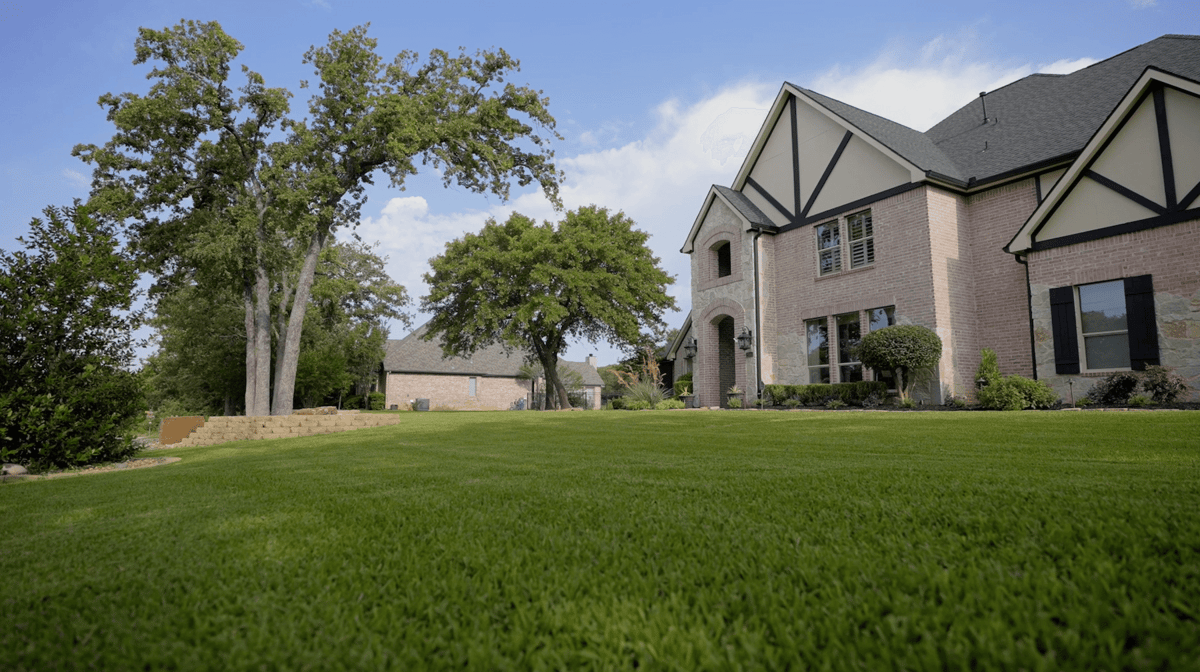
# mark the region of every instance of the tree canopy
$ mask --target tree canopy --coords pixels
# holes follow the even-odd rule
[[[538,223],[516,212],[502,224],[490,219],[480,232],[449,242],[444,253],[430,261],[432,272],[424,275],[431,291],[422,301],[422,310],[433,314],[425,339],[440,338],[445,354],[467,356],[496,342],[524,351],[545,370],[548,388],[555,390],[563,407],[569,407],[567,392],[557,373],[557,358],[572,339],[615,342],[634,348],[639,343],[643,329],[656,332],[664,329],[662,314],[676,304],[665,291],[673,281],[647,247],[648,234],[634,228],[634,222],[622,213],[595,206],[586,206],[567,213],[560,223]]]
[[[858,349],[860,360],[865,366],[879,370],[894,371],[897,377],[897,388],[902,399],[908,399],[915,380],[914,373],[935,366],[940,359],[942,351],[942,342],[935,332],[925,327],[917,325],[895,325],[874,331],[862,337]]]

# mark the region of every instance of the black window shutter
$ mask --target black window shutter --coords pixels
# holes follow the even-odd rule
[[[1153,288],[1151,275],[1124,278],[1131,368],[1140,372],[1148,365],[1158,365],[1160,362]]]
[[[1056,374],[1080,374],[1079,353],[1073,287],[1050,288],[1050,299]]]

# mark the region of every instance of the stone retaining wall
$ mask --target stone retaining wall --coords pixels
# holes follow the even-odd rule
[[[213,445],[230,441],[272,439],[335,433],[358,429],[399,424],[401,415],[359,414],[339,415],[243,416],[215,416],[204,422],[188,436],[175,445],[182,447]]]

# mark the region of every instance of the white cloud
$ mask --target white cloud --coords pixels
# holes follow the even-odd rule
[[[91,179],[90,177],[72,169],[63,169],[61,174],[73,186],[86,192],[91,189]]]
[[[982,91],[991,91],[1035,72],[1064,74],[1097,62],[1089,58],[1057,61],[1048,65],[1016,64],[989,60],[977,53],[975,34],[969,31],[958,37],[939,36],[911,54],[898,44],[885,48],[874,61],[860,68],[848,70],[835,66],[818,77],[807,88],[922,131],[927,129],[976,97]]]

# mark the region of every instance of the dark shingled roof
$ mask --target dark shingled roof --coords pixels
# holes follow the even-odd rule
[[[1148,66],[1195,80],[1200,79],[1200,36],[1166,35],[1068,75],[1032,75],[987,94],[984,100],[989,121],[984,125],[980,99],[976,99],[934,126],[924,134],[959,167],[962,176],[983,181],[1078,152],[1082,149]]]
[[[521,366],[525,361],[525,354],[517,349],[507,354],[502,346],[494,345],[479,351],[469,358],[455,357],[443,358],[440,341],[425,341],[422,337],[428,331],[426,323],[401,340],[391,340],[387,342],[383,366],[385,371],[400,373],[440,374],[513,377],[517,375]],[[560,360],[558,365],[579,372],[586,385],[604,385],[596,369],[585,363]]]
[[[965,181],[960,169],[934,142],[931,138],[920,132],[895,122],[828,97],[813,91],[791,84],[836,114],[923,170],[930,171]]]
[[[742,193],[721,185],[713,185],[716,190],[725,198],[753,225],[764,227],[774,227],[774,223],[751,201]]]

